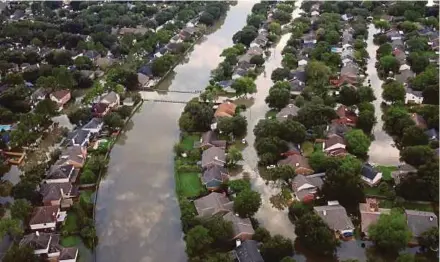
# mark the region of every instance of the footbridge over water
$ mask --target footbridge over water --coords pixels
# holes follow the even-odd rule
[[[139,93],[144,101],[160,102],[165,103],[174,103],[185,104],[195,97],[196,97],[201,93],[199,92],[177,91],[140,91]]]

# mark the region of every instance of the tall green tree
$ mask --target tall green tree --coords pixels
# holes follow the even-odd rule
[[[238,213],[240,216],[244,218],[253,216],[258,210],[260,208],[261,204],[261,196],[258,192],[250,190],[244,190],[238,194],[234,201],[234,212]]]
[[[404,102],[406,93],[405,89],[402,84],[396,81],[393,81],[383,84],[383,89],[382,96],[384,100],[394,103],[399,102]]]
[[[256,92],[256,85],[253,80],[252,78],[246,77],[242,77],[238,79],[230,86],[236,91],[237,96],[241,96],[242,95],[246,96],[247,94],[251,94]]]
[[[267,261],[280,261],[284,257],[293,255],[293,244],[291,240],[280,235],[275,235],[268,240],[264,242],[263,243],[261,247],[261,254],[264,260]]]
[[[359,156],[363,156],[367,155],[371,142],[370,139],[362,130],[358,129],[353,129],[346,133],[345,138],[347,142],[347,148],[349,152],[355,155]]]
[[[185,238],[186,242],[186,251],[189,256],[192,257],[196,256],[205,252],[209,249],[209,247],[214,241],[214,240],[209,233],[208,229],[200,225],[198,225],[188,231]]]

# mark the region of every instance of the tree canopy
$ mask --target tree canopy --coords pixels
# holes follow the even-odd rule
[[[237,194],[237,196],[234,201],[234,212],[238,213],[240,216],[244,218],[253,216],[258,210],[260,208],[261,204],[261,197],[259,193],[255,191],[249,190],[244,190]]]

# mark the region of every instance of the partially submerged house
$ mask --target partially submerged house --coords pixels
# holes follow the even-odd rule
[[[59,90],[51,93],[50,95],[50,99],[55,102],[56,102],[60,110],[61,110],[64,105],[71,99],[71,95],[70,90],[64,89],[66,90]]]
[[[254,230],[252,226],[251,220],[248,218],[242,218],[235,214],[231,212],[230,212],[223,216],[224,220],[232,223],[233,235],[233,239],[247,240],[252,238],[253,235],[255,231]]]
[[[206,187],[209,190],[216,190],[224,183],[228,180],[229,176],[227,169],[221,166],[215,165],[208,168],[203,172],[202,177],[202,182]]]
[[[331,229],[338,235],[345,237],[349,237],[353,236],[353,233],[355,228],[350,218],[349,218],[345,209],[343,206],[339,205],[338,201],[329,201],[327,206],[314,206],[314,212],[323,219],[323,220],[329,227]]]
[[[204,170],[213,166],[224,166],[226,162],[226,154],[224,149],[217,147],[211,147],[203,151],[202,155],[201,166]]]
[[[38,232],[39,231],[26,235],[22,239],[19,244],[21,246],[25,246],[30,247],[33,251],[35,255],[39,255],[51,261],[66,262],[76,262],[78,255],[78,248],[66,248],[60,245],[60,236],[57,234]]]
[[[380,182],[380,181],[382,177],[382,173],[376,170],[373,166],[368,163],[364,163],[361,169],[361,178],[364,182],[370,186],[373,186]]]
[[[292,182],[292,189],[294,193],[294,198],[298,201],[304,202],[308,202],[313,200],[317,197],[317,193],[319,189],[321,189],[323,184],[323,180],[322,178],[323,174],[316,174],[318,175],[313,175],[307,176],[299,175],[295,176],[295,177]]]
[[[414,90],[412,88],[408,87],[406,87],[405,102],[405,104],[413,103],[414,104],[422,104],[423,102],[423,92]]]
[[[214,114],[214,117],[218,118],[221,117],[232,117],[235,115],[235,111],[237,106],[233,103],[228,101],[219,105],[218,106]]]
[[[58,223],[63,223],[67,215],[67,213],[60,210],[59,206],[42,206],[40,207],[36,207],[34,208],[30,219],[29,224],[31,230],[49,230],[54,231]]]
[[[219,214],[225,214],[233,211],[233,201],[230,201],[226,195],[215,192],[210,193],[210,194],[195,200],[194,199],[194,203],[198,216],[204,217],[208,217]]]
[[[256,241],[252,240],[246,240],[238,245],[235,249],[235,258],[240,262],[264,262],[264,261],[258,249],[258,244]]]
[[[288,165],[292,166],[295,170],[296,175],[309,175],[314,173],[314,171],[310,166],[307,158],[301,155],[293,154],[295,155],[290,155],[286,158],[279,161],[277,165]]]

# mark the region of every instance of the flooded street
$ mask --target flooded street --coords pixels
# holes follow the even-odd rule
[[[262,225],[273,234],[280,234],[295,240],[294,228],[293,224],[288,220],[287,209],[283,210],[279,210],[273,207],[270,201],[270,197],[281,192],[280,188],[272,185],[266,185],[266,181],[258,174],[258,157],[254,147],[255,137],[253,133],[253,129],[260,119],[265,118],[265,115],[269,109],[265,101],[273,82],[271,78],[272,71],[281,66],[282,57],[281,53],[291,35],[290,33],[282,36],[279,42],[275,48],[271,49],[271,55],[265,65],[265,69],[264,73],[260,74],[256,80],[257,93],[253,95],[253,105],[244,113],[248,122],[246,139],[248,146],[244,149],[243,154],[244,161],[243,172],[250,174],[253,189],[259,192],[262,197],[262,205],[256,214],[255,217]],[[294,19],[299,16],[301,1],[295,3],[297,8],[293,13],[292,18]]]
[[[99,243],[96,252],[97,261],[107,262],[118,261],[147,262],[164,261],[187,261],[185,253],[180,221],[180,213],[175,194],[173,163],[173,146],[178,140],[179,133],[178,120],[185,104],[145,102],[139,113],[135,114],[132,120],[133,124],[121,137],[112,150],[107,175],[101,181],[96,208],[96,224]],[[232,45],[232,36],[245,25],[247,16],[251,10],[254,2],[242,1],[230,8],[226,18],[220,28],[208,36],[196,46],[187,59],[188,62],[177,66],[172,74],[161,83],[159,88],[165,90],[202,90],[209,84],[210,72],[224,59],[219,56],[223,49]],[[189,95],[173,93],[176,99],[186,100]]]
[[[394,165],[399,164],[399,151],[396,147],[392,146],[394,143],[393,139],[383,130],[383,125],[381,103],[383,102],[382,95],[382,81],[379,79],[375,65],[377,61],[376,56],[376,50],[379,48],[373,42],[374,34],[379,33],[372,23],[369,26],[369,31],[367,43],[368,44],[367,48],[370,58],[367,67],[368,78],[371,82],[371,87],[373,88],[376,98],[373,102],[375,108],[375,112],[377,120],[377,124],[373,128],[374,139],[372,142],[368,153],[370,162],[381,165]]]

